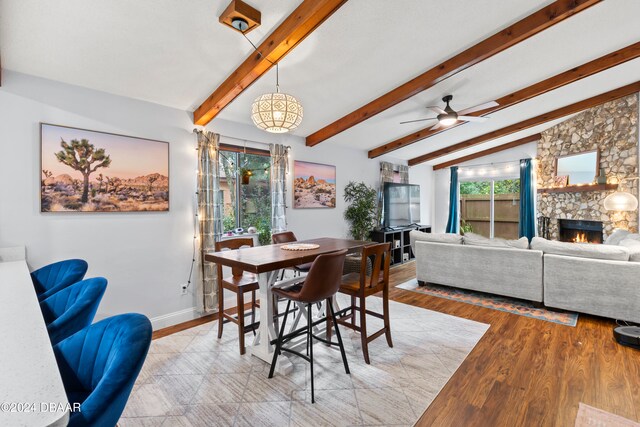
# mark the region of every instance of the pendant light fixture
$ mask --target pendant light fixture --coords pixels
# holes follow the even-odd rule
[[[255,125],[259,128],[268,132],[275,133],[286,133],[298,127],[302,121],[303,115],[303,107],[295,97],[291,95],[279,92],[279,68],[276,62],[276,92],[268,93],[262,95],[255,99],[252,105],[251,117]]]

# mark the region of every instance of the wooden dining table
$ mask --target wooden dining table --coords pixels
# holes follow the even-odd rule
[[[272,301],[271,287],[284,285],[287,281],[275,282],[280,270],[311,262],[320,255],[335,252],[345,249],[351,252],[357,252],[364,246],[372,242],[366,241],[332,238],[318,238],[309,240],[299,241],[294,243],[310,243],[319,245],[317,249],[292,251],[283,249],[286,244],[278,244],[229,250],[205,254],[205,260],[225,266],[238,268],[244,271],[256,274],[259,282],[259,297],[261,301]],[[278,337],[275,328],[273,308],[272,304],[262,303],[260,311],[260,323],[258,331],[252,345],[248,347],[249,353],[271,364],[273,353],[273,347],[270,342]],[[288,374],[293,368],[288,358],[280,356],[278,360],[277,371],[283,374]]]

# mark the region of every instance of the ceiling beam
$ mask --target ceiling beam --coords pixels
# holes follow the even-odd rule
[[[194,112],[194,124],[203,126],[207,124],[241,93],[264,74],[318,27],[323,22],[344,4],[348,0],[304,0],[256,49]]]
[[[517,123],[470,139],[435,151],[409,160],[408,163],[410,167],[428,161],[495,139],[502,137],[554,120],[562,118],[569,115],[577,113],[640,91],[640,81],[619,88],[581,101],[580,101],[543,114]]]
[[[598,3],[603,0],[558,0],[526,17],[514,24],[491,36],[409,81],[310,135],[306,139],[306,146],[314,146],[415,95],[454,75],[535,35],[573,15],[586,9]]]
[[[442,169],[462,163],[468,161],[483,157],[492,154],[523,145],[532,142],[540,140],[542,134],[538,133],[504,144],[494,147],[462,157],[438,164],[433,166],[433,170],[437,170]]]
[[[640,57],[640,41],[564,72],[522,89],[497,99],[498,106],[469,114],[471,116],[480,116],[496,112],[569,84]],[[431,126],[420,130],[411,134],[368,151],[369,158],[375,158],[445,131],[468,122],[462,121],[454,125],[436,130],[430,130]]]

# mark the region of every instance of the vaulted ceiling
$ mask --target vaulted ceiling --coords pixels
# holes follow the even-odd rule
[[[229,0],[111,0],[107,2],[80,0],[43,1],[35,0],[0,0],[0,48],[3,68],[192,111],[250,55],[253,49],[241,35],[216,22]],[[280,62],[280,90],[296,95],[305,107],[305,118],[295,134],[306,137],[405,82],[553,2],[549,0],[483,0],[448,2],[429,0],[349,0]],[[402,125],[398,122],[432,116],[426,105],[441,105],[441,96],[453,93],[452,107],[459,109],[496,99],[639,41],[640,0],[605,0],[478,64],[471,67],[321,143],[345,146],[368,151],[424,128],[430,122]],[[392,152],[397,157],[409,160],[640,80],[640,59],[633,60],[489,115],[491,119],[484,123],[467,123]],[[247,36],[258,45],[300,4],[299,0],[248,0],[262,12],[262,25]],[[216,117],[250,124],[250,105],[257,96],[274,88],[276,72],[273,68],[236,98]],[[436,164],[534,134],[554,123],[550,122],[426,162]]]

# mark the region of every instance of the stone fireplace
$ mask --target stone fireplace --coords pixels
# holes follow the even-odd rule
[[[594,107],[542,132],[537,149],[537,185],[539,189],[553,189],[553,191],[542,191],[537,194],[537,216],[549,218],[549,238],[553,240],[571,239],[576,237],[561,236],[561,221],[564,228],[564,233],[573,234],[574,228],[567,228],[571,223],[562,220],[572,220],[583,225],[593,222],[599,222],[601,236],[598,240],[603,241],[617,228],[627,229],[636,233],[638,229],[638,211],[626,212],[617,212],[607,211],[604,207],[604,199],[616,190],[600,186],[586,187],[578,191],[573,191],[554,188],[555,164],[556,157],[596,150],[600,153],[599,167],[605,172],[607,184],[618,185],[618,190],[629,192],[638,198],[638,180],[620,181],[629,178],[638,177],[638,94],[634,94]],[[598,236],[591,235],[592,230],[582,230],[586,235],[596,240]]]
[[[566,242],[587,243],[603,243],[603,223],[599,221],[575,220],[569,219],[558,219],[558,232],[559,236],[558,240]]]

